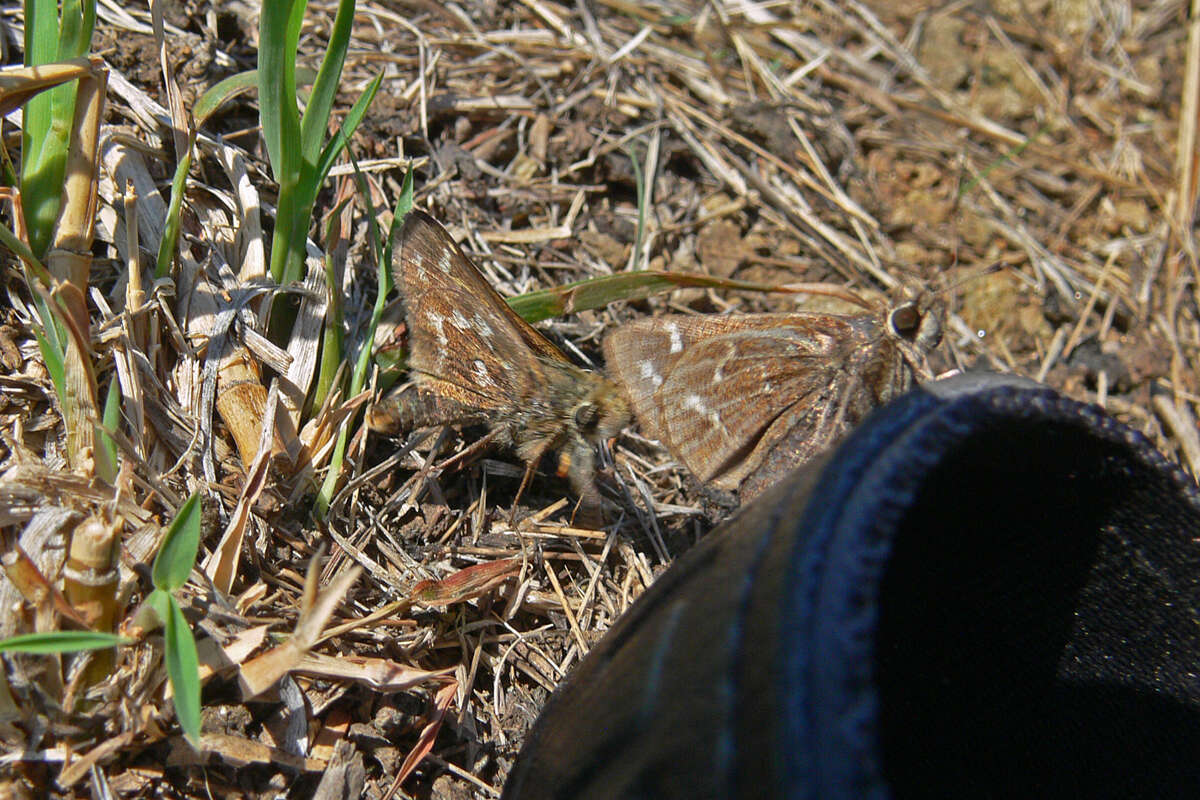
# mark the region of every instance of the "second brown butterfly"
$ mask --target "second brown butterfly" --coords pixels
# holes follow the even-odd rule
[[[603,343],[608,372],[625,390],[643,433],[658,440],[699,479],[720,489],[737,491],[744,502],[796,467],[818,454],[860,422],[866,414],[909,388],[915,375],[929,375],[925,357],[941,339],[941,309],[921,300],[905,300],[893,307],[871,306],[867,313],[853,315],[807,312],[718,316],[669,316],[636,320],[612,332]]]

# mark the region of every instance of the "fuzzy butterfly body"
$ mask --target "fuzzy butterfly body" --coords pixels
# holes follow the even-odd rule
[[[807,312],[718,316],[668,316],[634,321],[609,334],[603,345],[609,374],[624,388],[634,414],[646,435],[657,439],[699,479],[723,490],[738,490],[742,501],[753,497],[795,467],[814,457],[860,422],[872,410],[911,387],[915,375],[927,375],[926,355],[940,340],[940,309],[926,309],[917,301],[854,315]]]
[[[560,471],[566,474],[587,508],[599,509],[599,496],[594,484],[595,444],[616,434],[630,419],[629,407],[616,386],[602,375],[575,366],[546,338],[514,312],[477,269],[445,229],[430,216],[416,208],[408,213],[400,234],[392,269],[404,302],[409,348],[409,366],[416,382],[417,403],[410,396],[392,427],[472,421],[484,421],[499,441],[513,448],[527,465],[527,476],[543,455],[554,450],[561,452]]]

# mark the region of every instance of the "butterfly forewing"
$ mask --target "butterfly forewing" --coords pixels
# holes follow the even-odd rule
[[[710,481],[721,488],[733,489],[753,466],[755,450],[769,446],[775,437],[769,435],[779,418],[793,408],[810,409],[809,417],[819,417],[818,400],[833,379],[834,361],[828,357],[829,346],[810,347],[814,340],[788,336],[785,328],[770,331],[748,329],[704,340],[687,349],[670,372],[662,388],[662,397],[677,398],[672,403],[657,403],[653,414],[663,439],[701,480]],[[694,389],[709,383],[707,392]]]
[[[409,331],[410,367],[421,376],[427,389],[482,409],[510,407],[515,398],[524,398],[539,382],[540,371],[538,357],[565,361],[557,349],[515,313],[487,282],[442,225],[416,208],[409,213],[402,229],[396,278],[405,301]]]
[[[738,394],[754,390],[753,375],[737,363],[739,352],[728,352],[723,348],[740,336],[765,335],[765,352],[762,346],[744,353],[769,360],[775,357],[785,359],[780,368],[797,373],[810,368],[836,368],[837,362],[844,360],[843,351],[861,338],[852,317],[800,312],[796,313],[713,316],[672,316],[639,320],[626,324],[609,335],[603,343],[608,371],[627,391],[633,410],[649,436],[660,438],[665,434],[661,415],[678,405],[662,401],[692,393],[702,394],[726,389]],[[688,376],[676,375],[667,389],[663,385],[683,361]],[[728,380],[736,371],[743,380]],[[790,362],[794,358],[803,359],[804,366]]]
[[[646,420],[652,417],[657,403],[655,397],[679,360],[698,342],[738,332],[761,329],[776,330],[789,318],[805,316],[792,314],[758,314],[722,316],[674,316],[638,320],[627,324],[609,334],[603,342],[607,369],[626,391],[634,411],[644,427],[650,425]],[[718,370],[713,376],[718,381],[721,375]],[[659,433],[647,433],[658,438]]]
[[[616,433],[629,420],[628,406],[616,387],[603,377],[575,366],[550,342],[516,314],[486,280],[441,225],[420,210],[411,210],[401,230],[394,272],[403,299],[408,332],[409,362],[420,395],[436,397],[435,407],[456,409],[463,418],[477,411],[503,443],[512,446],[527,464],[526,478],[544,453],[561,448],[560,469],[570,477],[573,486],[586,502],[599,502],[593,481],[593,444]],[[427,414],[407,413],[401,418],[437,423]]]

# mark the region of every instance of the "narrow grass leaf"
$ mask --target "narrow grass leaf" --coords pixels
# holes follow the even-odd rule
[[[96,4],[93,0],[63,0],[60,21],[60,32],[56,60],[63,60],[81,55],[88,50],[95,22]]]
[[[181,224],[182,204],[186,189],[186,180],[191,164],[196,135],[194,128],[189,137],[187,152],[177,165],[172,182],[171,195],[164,227],[164,231],[157,256],[155,275],[156,279],[170,277],[171,267],[176,251]]]
[[[561,315],[601,307],[618,300],[637,300],[659,293],[687,287],[714,288],[761,292],[796,292],[785,287],[715,277],[693,273],[680,273],[656,271],[634,271],[599,277],[508,298],[507,302],[518,314],[531,323]]]
[[[0,242],[18,257],[26,271],[26,281],[30,283],[30,275],[48,289],[53,286],[53,279],[49,271],[24,241],[19,238],[7,226],[0,224]]]
[[[318,184],[324,181],[337,158],[345,147],[354,131],[362,120],[380,85],[383,76],[380,74],[375,77],[355,103],[344,119],[338,131],[326,145],[318,161],[316,173],[318,177]]]
[[[0,652],[35,654],[58,654],[103,649],[133,643],[130,639],[111,633],[88,631],[49,631],[45,632],[17,635],[0,640]]]
[[[397,202],[387,246],[387,259],[382,270],[384,274],[390,275],[390,258],[392,254],[391,249],[402,222],[414,205],[414,184],[413,171],[410,166],[403,180],[400,197]]]
[[[201,506],[199,493],[193,493],[183,504],[168,530],[152,567],[152,580],[155,587],[169,592],[181,588],[186,582],[195,561],[199,545],[201,529]]]
[[[260,38],[257,73],[259,93],[259,108],[262,131],[272,168],[279,183],[294,179],[293,173],[298,174],[300,153],[295,146],[299,143],[300,123],[296,100],[295,58],[306,0],[280,0],[263,4],[260,20]]]
[[[636,233],[630,268],[639,266],[638,262],[641,257],[644,240],[646,210],[644,201],[646,196],[645,189],[645,182],[638,156],[637,150],[631,142],[625,150],[630,159],[635,180],[635,185],[638,201],[638,212]]]
[[[272,279],[281,284],[295,280],[303,264],[305,231],[303,227],[312,203],[305,204],[298,196],[302,170],[301,121],[297,105],[295,65],[300,30],[306,5],[305,0],[282,0],[264,4],[260,18],[260,37],[258,73],[260,121],[273,172],[279,187],[275,229],[271,247],[270,268]],[[277,326],[286,327],[283,322],[273,323],[273,332]]]
[[[392,261],[397,235],[404,219],[413,206],[413,176],[411,168],[406,174],[384,246],[384,256],[380,263],[382,267],[378,273],[378,283],[382,297],[386,304],[386,295],[390,293],[393,286],[392,272],[390,268]],[[374,361],[379,370],[376,388],[385,391],[394,383],[406,367],[407,355],[401,347],[389,345],[375,349],[374,344],[375,330],[371,337]]]
[[[352,375],[349,396],[353,396],[362,390],[370,364],[374,340],[380,319],[387,304],[387,296],[393,286],[390,266],[395,239],[404,217],[413,207],[414,179],[411,167],[406,173],[388,234],[382,248],[378,248],[378,235],[374,234],[372,240],[376,245],[377,259],[377,295],[363,345],[358,355]],[[339,433],[330,461],[330,466],[316,499],[316,515],[323,519],[328,512],[330,504],[339,482],[350,430],[347,424]],[[369,198],[369,193],[364,192],[364,196]]]
[[[97,455],[96,464],[97,476],[111,485],[115,482],[118,464],[118,448],[112,437],[106,431],[116,431],[120,423],[121,397],[119,382],[114,372],[111,378],[103,412],[103,427],[97,427]]]
[[[197,648],[192,632],[177,602],[168,596],[168,611],[164,627],[165,659],[168,676],[171,683],[177,717],[185,734],[194,747],[198,744],[201,730],[201,689]]]
[[[139,624],[146,630],[151,630],[165,625],[166,621],[170,614],[169,605],[172,601],[170,594],[163,589],[154,589],[146,598],[142,605],[141,609],[149,609],[152,615],[151,619],[138,619]]]
[[[356,0],[340,0],[324,56],[301,122],[300,136],[303,159],[306,164],[316,165],[331,113],[349,42]],[[319,170],[315,172],[318,183],[323,177]]]
[[[42,328],[34,327],[33,331],[38,343],[40,351],[58,397],[63,397],[65,390],[65,366],[62,352],[59,346],[52,341],[49,334],[53,329],[53,321],[49,328]]]
[[[216,111],[229,101],[242,94],[257,88],[258,84],[258,70],[248,70],[225,78],[207,89],[200,95],[192,109],[192,115],[195,128],[200,129]]]
[[[252,69],[227,77],[208,88],[200,96],[191,110],[195,128],[200,129],[224,105],[240,95],[258,88],[258,69]],[[311,84],[315,81],[317,73],[310,68],[297,66],[295,70],[295,78],[298,86]]]
[[[50,242],[58,215],[79,81],[73,81],[32,97],[23,109],[22,136],[21,199],[30,243],[35,253],[44,254]],[[64,0],[60,11],[56,0],[32,0],[26,4],[25,49],[25,66],[40,66],[81,56],[89,49],[95,18],[94,1]]]

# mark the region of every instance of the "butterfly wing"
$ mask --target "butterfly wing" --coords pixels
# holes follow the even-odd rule
[[[804,314],[755,314],[730,316],[669,316],[639,319],[622,326],[606,336],[603,347],[608,372],[625,390],[633,411],[647,436],[661,440],[664,436],[658,398],[660,390],[680,359],[698,342],[736,333],[777,329],[791,320],[808,316]]]
[[[768,448],[781,433],[776,424],[781,418],[790,419],[789,429],[817,430],[831,411],[830,394],[838,380],[845,334],[828,329],[846,327],[842,318],[823,319],[818,329],[813,320],[802,318],[776,329],[747,329],[696,342],[674,366],[660,391],[658,414],[668,445],[701,480],[712,482],[720,488],[736,488],[743,476],[755,466],[760,448]]]
[[[402,226],[393,272],[404,298],[409,334],[410,363],[422,385],[465,406],[483,409],[510,408],[537,388],[542,370],[539,359],[566,362],[565,357],[549,341],[518,316],[479,272],[445,228],[424,212],[413,208]]]
[[[783,463],[798,464],[820,451],[863,412],[877,403],[867,384],[884,379],[901,366],[894,346],[882,331],[882,316],[871,314],[849,316],[802,312],[711,317],[666,317],[642,321],[616,331],[604,345],[610,371],[626,388],[633,409],[646,434],[661,441],[700,479],[725,489],[735,489],[746,476]]]

